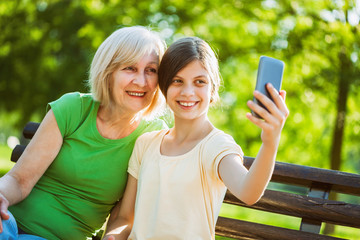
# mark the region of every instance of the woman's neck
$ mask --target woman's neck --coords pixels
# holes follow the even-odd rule
[[[110,139],[120,139],[125,137],[132,133],[138,126],[141,120],[141,114],[131,114],[116,110],[115,108],[100,106],[97,115],[96,123],[99,133],[104,137]]]

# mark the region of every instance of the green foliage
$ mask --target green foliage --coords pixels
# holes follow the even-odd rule
[[[169,44],[181,36],[194,35],[206,39],[218,54],[224,86],[220,91],[222,102],[210,110],[210,118],[217,127],[231,134],[242,147],[246,155],[255,156],[261,144],[259,129],[247,120],[245,115],[248,110],[246,102],[251,99],[255,84],[258,60],[262,54],[281,59],[286,63],[283,86],[287,93],[287,104],[291,112],[284,129],[277,159],[281,161],[326,168],[330,168],[330,158],[336,115],[339,111],[337,102],[346,95],[340,92],[339,86],[348,85],[345,114],[344,140],[342,144],[342,171],[360,172],[360,110],[359,103],[360,67],[359,0],[321,0],[317,1],[277,0],[252,1],[246,0],[202,0],[198,1],[182,0],[140,0],[135,3],[131,0],[51,0],[11,0],[0,2],[0,133],[13,134],[13,128],[21,129],[29,119],[41,120],[47,103],[70,91],[87,91],[85,84],[91,59],[99,45],[112,32],[121,26],[141,25],[150,26],[159,31]],[[170,124],[172,118],[164,117]]]
[[[11,151],[11,150],[8,146],[1,144],[0,145],[0,176],[2,176],[6,173],[13,167],[14,163],[10,161]]]
[[[187,0],[149,1],[143,0],[134,5],[131,0],[117,1],[105,0],[65,1],[61,0],[47,1],[43,0],[33,1],[18,0],[0,2],[0,9],[0,108],[2,112],[21,114],[18,120],[7,123],[19,129],[30,119],[40,119],[45,113],[46,104],[69,91],[87,91],[85,82],[92,57],[100,43],[113,31],[121,26],[140,25],[151,26],[159,31],[169,44],[179,37],[187,35],[195,35],[206,39],[218,53],[224,86],[221,90],[222,104],[211,110],[210,117],[216,126],[233,135],[237,142],[243,147],[246,154],[254,157],[259,147],[260,131],[244,117],[248,109],[245,102],[251,98],[255,83],[258,60],[261,55],[267,55],[284,60],[286,64],[283,87],[287,92],[287,104],[291,112],[283,132],[278,160],[327,168],[330,167],[329,158],[337,106],[338,92],[340,76],[345,71],[338,53],[342,52],[347,60],[346,75],[350,85],[344,134],[343,157],[347,161],[342,165],[347,171],[358,172],[360,168],[355,160],[359,160],[360,111],[357,103],[360,78],[360,64],[359,57],[360,41],[358,20],[359,16],[355,1],[230,1],[204,0],[195,2]]]

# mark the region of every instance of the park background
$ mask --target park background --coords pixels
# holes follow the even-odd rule
[[[168,44],[183,36],[198,36],[208,41],[218,54],[224,86],[220,90],[221,104],[211,109],[210,117],[215,126],[232,135],[248,156],[255,156],[260,146],[260,130],[246,119],[245,115],[249,110],[245,103],[252,98],[259,58],[263,54],[285,61],[285,69],[282,88],[287,91],[287,103],[290,113],[282,134],[277,160],[284,162],[356,173],[360,173],[360,109],[359,105],[360,75],[360,0],[266,0],[262,1],[242,0],[163,0],[72,0],[9,0],[0,2],[0,175],[6,173],[13,165],[10,161],[11,148],[18,138],[22,142],[21,129],[27,121],[40,121],[45,114],[46,104],[71,91],[88,92],[85,85],[91,60],[99,44],[115,30],[124,26],[140,25],[149,26],[158,31]],[[295,229],[299,227],[299,219],[234,208],[225,205],[220,214]],[[338,227],[333,231],[324,227],[322,231],[330,232],[334,236],[356,239],[360,234],[358,229]],[[359,203],[360,199],[341,196],[337,198]]]

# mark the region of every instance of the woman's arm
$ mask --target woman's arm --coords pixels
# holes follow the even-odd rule
[[[231,154],[224,157],[219,164],[219,174],[225,184],[234,195],[245,203],[250,205],[256,203],[263,194],[269,182],[273,172],[277,150],[279,144],[281,132],[289,112],[285,103],[286,91],[280,91],[280,94],[268,83],[267,88],[275,102],[273,102],[264,95],[256,91],[253,95],[264,104],[270,112],[251,101],[248,102],[248,107],[261,116],[264,120],[255,117],[250,114],[246,114],[249,120],[262,129],[261,138],[263,143],[249,171],[244,167],[239,156]]]
[[[44,118],[34,136],[17,162],[9,172],[0,179],[0,233],[2,229],[1,219],[8,219],[7,208],[11,205],[17,203],[26,198],[33,188],[36,183],[56,157],[62,145],[63,140],[54,115],[51,109]]]
[[[129,174],[126,188],[122,200],[118,202],[118,204],[114,207],[112,211],[108,222],[106,228],[105,234],[103,239],[110,240],[118,240],[127,239],[131,231],[134,218],[135,203],[137,188],[137,181],[134,177]]]

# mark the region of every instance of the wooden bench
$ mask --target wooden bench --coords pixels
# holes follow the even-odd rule
[[[360,175],[337,171],[311,167],[281,162],[276,162],[274,171],[271,182],[284,184],[291,186],[299,186],[307,188],[307,194],[301,194],[291,193],[279,190],[273,190],[267,189],[263,197],[255,204],[251,206],[246,205],[240,201],[229,192],[227,192],[224,202],[228,204],[295,217],[302,219],[298,230],[290,229],[251,222],[224,217],[219,217],[216,227],[216,235],[236,239],[311,239],[343,239],[320,234],[320,230],[322,223],[327,223],[360,229],[360,204],[349,203],[345,202],[328,200],[329,194],[335,192],[360,197]],[[23,134],[25,138],[31,139],[40,124],[31,122],[24,127]],[[12,152],[11,161],[16,162],[26,147],[25,145],[17,145]],[[245,166],[249,169],[255,158],[245,157],[244,162]]]

